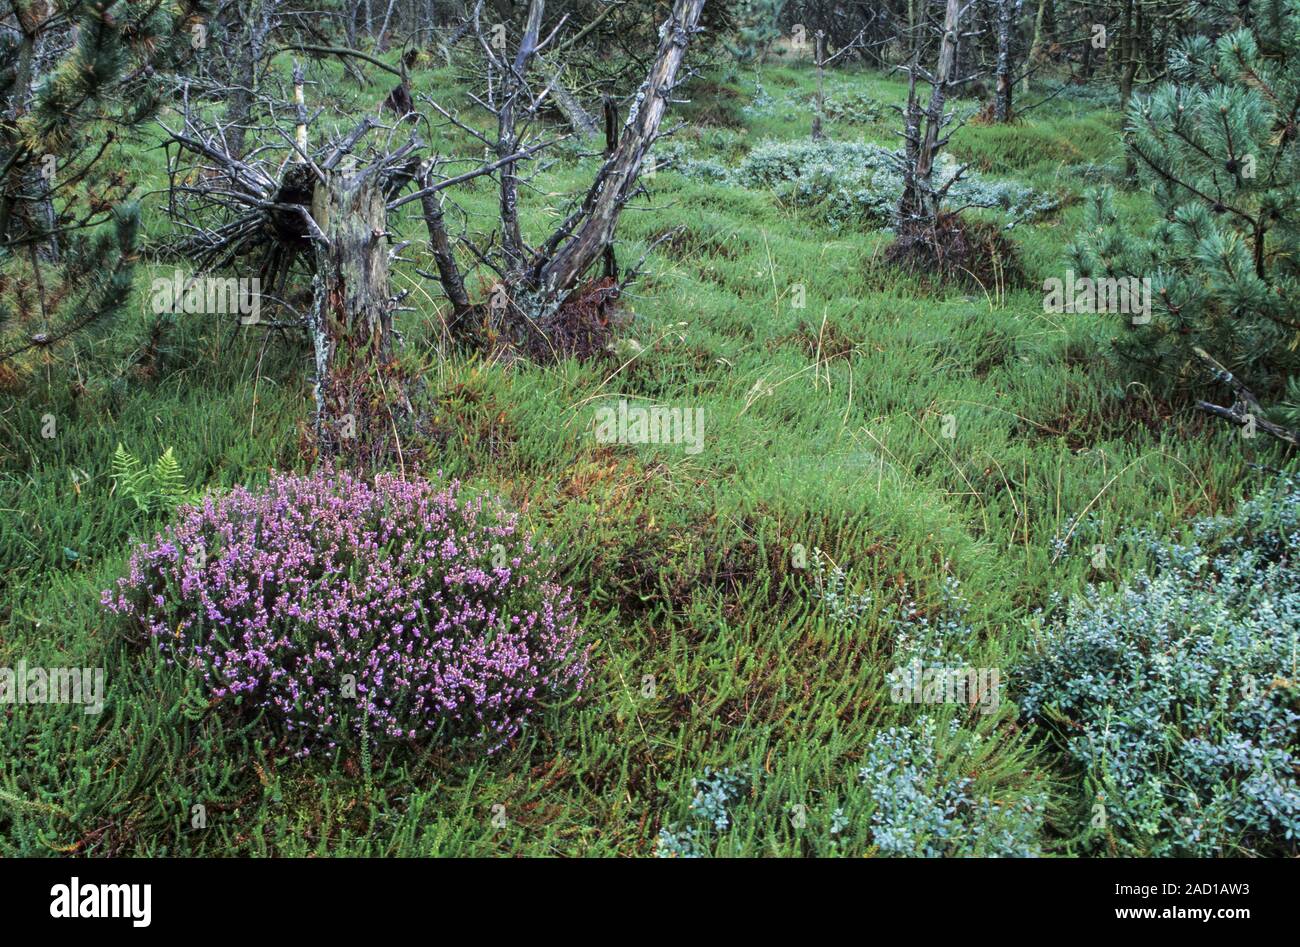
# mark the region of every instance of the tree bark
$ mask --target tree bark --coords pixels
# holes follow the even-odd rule
[[[997,0],[997,42],[996,87],[994,110],[995,121],[999,123],[1009,122],[1012,116],[1012,103],[1014,70],[1012,42],[1015,14],[1019,4],[1014,0]]]
[[[471,307],[461,274],[455,260],[438,195],[432,192],[421,195],[421,205],[430,239],[432,251],[439,274],[439,279],[444,291],[453,305],[453,321],[458,321]],[[422,188],[427,188],[429,184],[427,177],[421,182]]]
[[[1039,0],[1032,39],[1026,61],[1027,65],[1032,65],[1037,61],[1041,53],[1041,45],[1044,22],[1044,18],[1048,0]],[[1029,94],[1029,77],[1026,71],[1022,84],[1022,94]]]
[[[914,159],[899,206],[899,222],[918,221],[931,224],[937,219],[939,208],[932,182],[933,168],[939,145],[939,136],[943,123],[943,112],[947,88],[952,79],[959,39],[959,22],[962,9],[961,0],[946,0],[944,27],[936,67],[933,74],[930,101],[922,116],[916,116],[914,80],[916,71],[913,67],[909,90],[909,131],[915,136]],[[911,128],[914,123],[919,127]]]
[[[520,97],[526,95],[525,76],[536,51],[544,8],[544,0],[531,0],[523,36],[505,81],[507,90],[498,116],[498,158],[504,158],[518,151],[518,139],[516,131],[517,102]],[[515,266],[522,262],[524,251],[518,215],[518,181],[515,162],[509,162],[500,169],[500,211],[503,250],[511,265]]]
[[[676,77],[691,36],[696,30],[704,0],[676,0],[671,16],[661,29],[660,45],[646,80],[638,92],[617,149],[605,163],[584,202],[585,218],[579,229],[540,272],[540,283],[549,295],[563,294],[571,290],[612,239],[621,209],[631,195],[644,158],[656,139]]]
[[[619,127],[616,107],[612,98],[605,96],[603,102],[603,109],[605,125],[605,149],[604,155],[607,161],[617,150],[619,135]],[[603,276],[608,279],[617,280],[618,275],[617,256],[612,240],[605,246],[604,255]]]
[[[367,443],[384,433],[390,399],[382,390],[382,368],[392,358],[392,308],[386,240],[386,202],[379,182],[373,174],[348,175],[329,174],[326,182],[316,184],[311,213],[326,241],[317,241],[315,298],[309,319],[316,364],[317,437],[322,453],[350,453],[356,443]]]

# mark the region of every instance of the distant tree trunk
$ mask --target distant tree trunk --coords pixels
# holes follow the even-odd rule
[[[1004,123],[1011,121],[1014,72],[1013,45],[1013,32],[1015,17],[1019,7],[1019,0],[997,0],[997,42],[996,87],[994,110],[995,122]]]
[[[815,142],[824,138],[822,126],[824,107],[824,77],[825,55],[825,31],[818,29],[815,35],[815,47],[814,51],[817,70],[817,82],[816,105],[812,128],[812,138]]]
[[[1043,34],[1045,14],[1049,0],[1039,0],[1030,47],[1026,60],[1026,66],[1030,67],[1037,63],[1042,53],[1041,47]],[[1022,94],[1029,94],[1029,77],[1027,69],[1022,82]]]
[[[1130,102],[1137,65],[1138,55],[1138,39],[1135,33],[1133,0],[1123,0],[1121,19],[1121,30],[1119,38],[1118,53],[1120,68],[1119,86],[1121,113],[1125,113]]]
[[[933,187],[933,166],[941,143],[939,138],[944,122],[944,106],[947,89],[953,77],[959,39],[959,22],[962,9],[961,0],[946,0],[944,27],[936,66],[933,74],[930,101],[923,113],[916,100],[915,81],[917,70],[914,66],[909,72],[908,134],[911,138],[907,146],[910,167],[906,169],[904,187],[898,213],[901,224],[909,221],[931,224],[938,218],[939,202]]]
[[[537,56],[538,65],[544,70],[550,89],[550,95],[555,105],[564,116],[575,132],[583,138],[596,137],[600,131],[595,118],[585,109],[580,101],[566,86],[560,71],[543,57]]]
[[[390,0],[383,19],[377,41],[377,48],[382,51],[388,49],[386,40],[388,29],[396,0]]]
[[[237,42],[235,70],[235,81],[226,114],[226,140],[230,156],[237,159],[244,158],[246,129],[249,119],[260,66],[270,28],[273,0],[254,0],[238,12],[246,21],[246,29]]]
[[[1139,53],[1140,7],[1135,10],[1134,0],[1124,0],[1122,20],[1123,31],[1121,35],[1119,52],[1121,63],[1121,70],[1119,86],[1120,96],[1120,113],[1127,131],[1127,116],[1132,97],[1134,83],[1139,63]],[[1136,177],[1136,164],[1132,151],[1126,148],[1126,178],[1130,180]]]

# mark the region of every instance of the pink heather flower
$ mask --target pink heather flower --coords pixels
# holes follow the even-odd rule
[[[458,481],[442,486],[381,474],[370,483],[342,472],[321,471],[311,476],[275,475],[260,493],[240,488],[180,510],[175,524],[133,552],[127,575],[103,593],[102,603],[150,635],[166,657],[199,673],[214,698],[240,695],[245,703],[266,710],[310,744],[332,747],[348,731],[359,734],[363,726],[402,740],[488,738],[492,751],[509,742],[544,701],[580,691],[587,678],[589,649],[582,647],[570,590],[547,579],[545,562],[518,528],[517,518],[480,497],[464,498]],[[504,549],[509,568],[492,568]]]

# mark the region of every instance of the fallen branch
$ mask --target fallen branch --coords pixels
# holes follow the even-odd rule
[[[1243,382],[1200,347],[1194,347],[1194,353],[1212,372],[1216,381],[1229,385],[1235,396],[1234,402],[1229,408],[1198,400],[1195,405],[1198,409],[1221,418],[1240,427],[1250,426],[1262,430],[1292,447],[1300,447],[1300,434],[1269,421],[1265,416],[1265,411],[1255,395],[1247,388]]]
[[[357,50],[344,47],[321,46],[302,44],[296,44],[286,47],[298,51],[319,53],[325,55],[333,55],[341,57],[354,57],[364,60],[396,76],[405,81],[407,76],[400,70],[367,53]]]

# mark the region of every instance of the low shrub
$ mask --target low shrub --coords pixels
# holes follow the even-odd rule
[[[780,801],[786,809],[774,818],[770,798],[761,798],[757,777],[747,770],[706,771],[692,782],[693,796],[686,821],[661,828],[655,850],[658,857],[701,857],[712,854],[729,832],[740,831],[769,835],[774,825],[791,826],[799,852],[822,856],[870,854],[905,857],[1027,857],[1038,855],[1047,800],[1044,793],[1001,785],[998,799],[976,788],[976,780],[963,773],[981,768],[981,742],[990,739],[962,729],[956,719],[945,725],[926,715],[909,725],[878,731],[868,744],[855,778],[825,794],[813,794],[819,803],[790,811],[786,797]]]
[[[1134,532],[1128,541],[1146,544],[1154,565],[1116,594],[1094,589],[1071,600],[1049,624],[1042,646],[1017,675],[1023,716],[1043,724],[1083,769],[1086,803],[1084,845],[1128,856],[1297,855],[1300,835],[1300,687],[1296,675],[1296,642],[1300,627],[1300,496],[1295,479],[1284,479],[1279,488],[1246,503],[1235,517],[1198,521],[1188,542],[1179,543]]]
[[[874,735],[858,777],[870,797],[872,841],[880,854],[915,857],[966,856],[989,857],[1031,857],[1040,854],[1037,839],[1041,836],[1045,800],[1030,796],[1018,804],[1004,804],[974,793],[972,778],[947,774],[939,767],[938,725],[932,718],[924,717],[911,727],[893,727]],[[951,721],[949,738],[958,737],[958,721]]]
[[[655,852],[658,857],[673,857],[696,858],[707,853],[706,845],[710,836],[727,832],[732,824],[731,809],[751,792],[754,782],[754,776],[747,771],[727,769],[716,772],[706,767],[702,776],[691,781],[694,794],[688,813],[695,824],[660,829]]]
[[[823,111],[827,118],[833,121],[862,124],[874,124],[891,117],[887,104],[862,90],[848,88],[827,96],[823,104]],[[815,108],[815,99],[810,99],[807,103],[808,107]]]
[[[731,171],[711,159],[694,160],[681,149],[668,151],[672,167],[688,176],[751,189],[768,189],[793,206],[816,211],[833,229],[866,223],[885,225],[891,222],[904,186],[895,153],[873,144],[824,140],[765,142],[754,147]],[[989,180],[967,172],[949,190],[949,202],[955,206],[986,208],[1002,214],[1008,227],[1034,219],[1057,208],[1058,200],[1017,182]],[[944,153],[936,164],[936,187],[957,174],[958,164]]]
[[[879,609],[880,624],[891,631],[890,649],[896,664],[903,664],[915,658],[937,663],[968,658],[969,646],[978,639],[978,633],[968,620],[970,604],[962,592],[960,581],[954,576],[946,576],[939,590],[940,600],[937,607],[928,609],[913,599],[905,587],[899,601],[881,603]],[[820,549],[814,549],[813,595],[821,604],[832,622],[847,628],[866,628],[866,621],[873,611],[873,598],[870,591],[852,592],[848,590],[849,576],[842,567],[832,564]]]
[[[548,700],[581,690],[588,670],[569,591],[546,579],[543,560],[516,522],[482,496],[467,498],[456,481],[444,487],[382,474],[370,482],[327,470],[310,476],[276,475],[260,493],[241,488],[179,510],[177,523],[134,551],[127,575],[103,595],[103,604],[151,639],[169,660],[198,672],[211,699],[239,707],[257,708],[281,723],[303,755],[315,747],[333,747],[362,731],[394,741],[472,741],[496,750],[518,734],[526,719]]]

